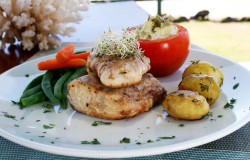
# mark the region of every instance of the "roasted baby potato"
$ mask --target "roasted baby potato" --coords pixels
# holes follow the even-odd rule
[[[218,98],[220,94],[220,88],[219,84],[215,81],[213,77],[206,75],[202,74],[196,75],[194,74],[184,78],[180,83],[179,86],[179,90],[188,90],[192,91],[197,92],[206,98],[207,101],[210,105],[214,103]]]
[[[186,77],[191,75],[192,74],[205,74],[213,77],[215,80],[219,85],[220,87],[223,83],[223,79],[224,79],[222,72],[220,70],[209,63],[204,61],[193,61],[191,65],[187,67],[183,73],[182,78],[183,80]]]
[[[209,105],[204,97],[200,95],[196,92],[185,90],[177,90],[179,91],[168,94],[163,102],[163,107],[168,114],[172,117],[176,119],[187,120],[196,120],[201,118],[207,115],[209,111]]]

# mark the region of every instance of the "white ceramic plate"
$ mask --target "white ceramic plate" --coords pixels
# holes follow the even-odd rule
[[[221,94],[217,102],[211,106],[212,116],[206,117],[201,120],[195,121],[178,121],[166,116],[161,105],[155,107],[150,111],[133,118],[124,120],[112,121],[112,125],[105,125],[94,127],[90,125],[94,122],[101,119],[90,117],[73,111],[69,106],[67,110],[58,110],[56,106],[52,113],[43,113],[45,109],[41,104],[28,107],[22,110],[17,106],[12,104],[11,100],[18,101],[26,85],[35,77],[42,73],[35,68],[39,61],[47,59],[55,55],[43,57],[23,64],[3,73],[0,77],[1,90],[0,91],[0,132],[1,136],[9,140],[24,146],[38,150],[63,155],[83,157],[108,158],[145,156],[173,152],[201,145],[216,140],[229,134],[246,124],[250,119],[250,100],[249,96],[250,86],[250,72],[239,65],[233,62],[218,56],[197,50],[191,50],[188,58],[182,68],[173,75],[159,79],[167,89],[169,93],[176,90],[181,79],[181,75],[185,67],[190,64],[190,60],[204,60],[209,62],[221,69],[225,78],[224,83],[221,89]],[[224,105],[233,98],[238,100],[232,109],[224,109]],[[80,144],[83,140],[92,141],[95,137],[102,145]],[[121,144],[120,140],[125,137],[130,138],[130,144]],[[44,129],[43,125],[50,125],[48,124],[56,125],[51,129]],[[5,117],[7,113],[16,117],[14,119]],[[176,137],[173,139],[159,139],[159,137]],[[239,83],[238,89],[233,89],[233,85]],[[141,145],[135,144],[138,142],[142,143]],[[31,76],[25,77],[26,73]],[[154,141],[149,144],[148,141]],[[184,125],[182,128],[180,124]]]

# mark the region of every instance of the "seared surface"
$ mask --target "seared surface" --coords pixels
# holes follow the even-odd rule
[[[121,119],[129,117],[132,117],[149,110],[156,104],[160,103],[164,99],[166,91],[161,85],[159,81],[150,74],[146,74],[144,75],[140,84],[129,87],[116,89],[112,89],[103,85],[95,74],[91,74],[78,78],[71,82],[68,86],[68,98],[71,105],[76,111],[92,116],[107,119]]]
[[[102,84],[111,88],[116,88],[127,87],[140,83],[142,77],[146,72],[150,70],[150,59],[144,56],[143,58],[141,55],[130,56],[132,57],[122,59],[118,56],[107,56],[107,55],[100,57],[95,57],[94,55],[90,55],[88,58],[87,65],[89,72],[93,72],[94,73],[99,77]]]

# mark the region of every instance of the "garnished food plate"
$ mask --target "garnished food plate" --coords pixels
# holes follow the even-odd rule
[[[80,157],[105,158],[133,157],[162,154],[186,149],[208,143],[223,137],[233,132],[249,122],[250,118],[250,102],[249,95],[250,87],[249,83],[250,79],[250,72],[238,64],[224,58],[203,51],[191,49],[188,58],[182,67],[176,72],[170,76],[158,78],[169,93],[177,90],[184,70],[193,61],[199,60],[206,61],[217,67],[223,72],[224,78],[224,83],[221,88],[221,93],[219,99],[211,107],[210,113],[205,117],[200,120],[194,121],[186,121],[176,120],[168,116],[161,105],[156,106],[148,112],[144,113],[133,118],[110,121],[91,117],[76,112],[70,107],[66,110],[60,109],[58,104],[49,109],[47,102],[27,107],[21,110],[14,102],[18,101],[25,87],[30,81],[43,72],[37,70],[37,63],[55,56],[55,55],[46,56],[20,65],[4,73],[0,77],[0,82],[1,86],[0,95],[0,135],[9,140],[21,145],[38,150],[56,154]]]

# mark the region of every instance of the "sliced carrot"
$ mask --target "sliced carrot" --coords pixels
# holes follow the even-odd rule
[[[70,44],[72,45],[69,45],[65,47],[56,54],[56,59],[59,63],[63,63],[67,61],[73,54],[74,50],[74,45]]]
[[[62,65],[62,68],[69,68],[82,67],[86,65],[86,60],[82,59],[71,59],[67,61]]]
[[[43,61],[39,62],[38,65],[38,69],[41,70],[52,70],[52,68],[55,69],[59,69],[59,67],[58,63],[56,59],[49,59],[51,60]]]
[[[84,52],[82,53],[74,54],[70,56],[70,59],[78,59],[78,58],[87,60],[87,59],[90,54],[90,52]]]
[[[38,69],[41,70],[52,70],[64,68],[71,68],[82,67],[86,65],[86,60],[82,59],[70,59],[68,60],[64,63],[60,63],[56,60],[58,59],[49,59],[51,60],[43,61],[38,63]]]

